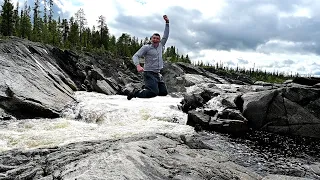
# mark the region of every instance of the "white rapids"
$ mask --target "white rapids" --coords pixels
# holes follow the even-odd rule
[[[143,99],[135,98],[130,101],[126,100],[126,96],[116,95],[107,95],[91,92],[86,92],[80,91],[75,93],[75,97],[79,103],[74,107],[68,108],[63,114],[63,118],[49,119],[32,119],[2,122],[0,125],[0,151],[5,151],[13,149],[20,149],[24,150],[36,148],[58,146],[70,143],[84,141],[99,140],[116,139],[129,137],[135,135],[150,135],[160,133],[191,134],[195,133],[193,127],[186,125],[187,115],[177,108],[182,99],[168,96],[164,97],[158,97],[147,99]]]

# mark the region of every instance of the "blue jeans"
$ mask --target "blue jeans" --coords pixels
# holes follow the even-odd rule
[[[165,84],[163,78],[163,76],[159,73],[154,72],[150,71],[145,71],[143,72],[144,82],[144,89],[140,90],[139,91],[135,93],[135,97],[142,98],[151,98],[157,96],[165,96],[168,94],[166,85]]]

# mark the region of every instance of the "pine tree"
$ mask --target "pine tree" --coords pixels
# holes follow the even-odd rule
[[[21,10],[21,19],[20,17],[21,21],[20,32],[20,37],[24,38],[28,38],[29,40],[31,39],[31,35],[32,27],[30,14],[31,10],[31,9],[30,5],[29,8],[26,0],[24,6],[24,10]]]
[[[42,42],[48,43],[50,41],[49,39],[50,35],[52,35],[49,31],[48,27],[47,16],[47,0],[43,0],[44,5],[44,9],[43,22],[41,19],[42,24],[41,22],[41,29],[42,33],[41,31],[42,37]]]
[[[181,55],[180,60],[180,62],[185,62],[185,60],[184,55]]]
[[[98,27],[100,30],[100,46],[104,46],[105,49],[108,50],[109,34],[109,29],[107,27],[105,17],[101,15],[100,17],[99,15],[98,23],[99,23]]]
[[[16,36],[20,36],[20,22],[21,18],[19,16],[19,0],[16,5],[16,9],[14,11],[14,35]]]
[[[116,52],[117,52],[116,54],[121,57],[126,57],[131,56],[131,51],[130,53],[129,47],[131,39],[129,34],[123,33],[122,34],[118,39],[117,43],[116,44],[116,50],[117,48]]]
[[[64,44],[66,42],[69,31],[68,19],[67,21],[67,19],[63,19],[62,21],[62,25],[60,26],[62,26],[62,30],[63,42]]]
[[[5,36],[11,36],[13,34],[14,26],[14,10],[13,12],[14,7],[10,0],[4,0],[4,2],[2,6],[1,17],[2,17],[1,26],[1,33]]]
[[[19,34],[20,32],[19,37],[23,37],[23,31],[22,33],[24,22],[24,12],[25,14],[24,10],[21,10],[20,15],[20,21],[19,32]]]
[[[52,20],[51,25],[52,27],[50,28],[52,28],[50,32],[51,36],[50,36],[51,38],[49,42],[51,44],[56,46],[60,46],[61,45],[61,41],[62,37],[61,33],[58,27],[59,27],[59,25],[57,21],[56,20]]]
[[[191,61],[187,53],[185,60],[185,62],[191,64]]]
[[[79,27],[77,23],[75,21],[73,17],[71,17],[69,21],[70,21],[70,32],[68,38],[68,40],[72,46],[72,47],[76,48],[79,44]]]
[[[82,33],[84,29],[84,26],[87,25],[87,19],[85,18],[85,14],[83,9],[81,8],[80,8],[75,15],[75,19],[76,17],[75,21],[78,25],[78,28],[80,36],[79,37],[80,39],[79,40],[81,45],[82,39]]]
[[[117,50],[116,43],[116,37],[113,35],[111,35],[109,43],[109,49],[111,52],[116,53],[116,48]]]
[[[144,46],[145,45],[149,43],[149,38],[147,37],[146,36],[143,42]]]
[[[132,56],[136,51],[138,51],[139,50],[141,46],[139,44],[139,39],[134,36],[135,37],[131,38],[130,47],[130,51]]]
[[[48,24],[47,20],[48,16],[47,18],[47,0],[43,0],[43,5],[44,7],[43,14],[44,12],[43,17],[43,21],[46,26],[47,26],[47,22]]]
[[[95,26],[93,26],[92,29],[91,33],[92,35],[91,43],[92,47],[96,49],[96,48],[100,48],[101,47],[100,42],[100,35],[99,31],[97,31]]]
[[[39,11],[40,4],[39,0],[35,0],[35,2],[33,12],[33,39],[34,41],[38,41],[40,40],[39,36],[40,38],[40,31],[41,25],[40,18],[39,14],[40,16],[40,9]]]
[[[92,48],[92,37],[91,30],[88,26],[84,31],[84,46],[86,50],[91,50]]]
[[[48,24],[48,30],[50,34],[53,34],[53,32],[51,32],[53,28],[52,27],[53,13],[53,0],[49,0],[49,9]]]

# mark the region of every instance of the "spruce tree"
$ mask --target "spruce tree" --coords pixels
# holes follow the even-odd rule
[[[114,53],[116,53],[116,37],[113,35],[112,35],[109,41],[109,50]]]
[[[32,30],[31,15],[31,6],[28,6],[28,8],[26,12],[25,19],[25,23],[27,36],[29,40],[31,40]]]
[[[88,26],[84,31],[84,42],[86,50],[91,50],[92,48],[92,37],[91,30]]]
[[[35,41],[39,41],[40,39],[39,40],[40,32],[41,25],[40,18],[40,9],[39,11],[40,4],[39,0],[35,0],[33,12],[33,40]]]
[[[69,21],[70,21],[70,32],[68,38],[68,40],[73,48],[76,48],[79,44],[79,26],[75,21],[73,17],[71,17]]]
[[[51,24],[51,28],[52,28],[50,32],[51,35],[49,36],[51,37],[49,43],[55,46],[61,46],[60,40],[62,39],[62,35],[58,28],[59,26],[58,22],[56,20],[52,20]]]
[[[188,55],[188,53],[185,58],[185,62],[191,64],[191,61]]]
[[[109,49],[108,45],[109,39],[109,29],[107,27],[105,17],[101,15],[100,17],[99,15],[98,23],[99,23],[98,27],[100,30],[100,46],[105,46],[103,47],[107,50]]]
[[[19,2],[17,2],[16,7],[16,9],[14,11],[14,30],[13,35],[16,36],[20,36],[20,32],[19,34],[20,28],[20,24],[19,9]]]
[[[49,12],[48,21],[48,25],[49,33],[51,31],[52,27],[53,12],[53,0],[49,0],[49,10],[50,8]]]
[[[68,35],[69,31],[69,27],[68,20],[67,19],[63,19],[62,22],[62,26],[61,24],[62,28],[62,32],[63,42],[64,44],[67,40]]]
[[[30,12],[31,12],[31,8],[30,6],[28,7],[27,1],[25,1],[24,8],[25,9],[21,10],[20,21],[20,37],[25,38],[29,38],[27,39],[31,40],[31,34],[32,28]]]
[[[2,6],[1,17],[2,17],[1,26],[1,31],[2,35],[7,36],[11,36],[13,34],[14,26],[14,10],[13,12],[14,7],[10,0],[4,0],[4,2]]]
[[[94,25],[93,27],[92,30],[92,40],[91,42],[93,47],[96,48],[101,48],[101,37],[98,29],[97,31]]]
[[[85,16],[84,10],[81,8],[80,8],[75,15],[76,20],[75,18],[75,20],[78,26],[79,34],[80,35],[79,37],[80,45],[82,41],[82,33],[84,30],[84,26],[87,25],[87,20]]]
[[[43,5],[44,3],[43,7],[44,6],[43,14],[44,12],[43,17],[43,21],[46,26],[48,22],[47,21],[47,17],[48,19],[47,14],[47,0],[43,0]]]

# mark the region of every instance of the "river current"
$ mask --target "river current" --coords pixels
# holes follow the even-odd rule
[[[181,135],[198,135],[198,140],[206,144],[210,148],[224,153],[229,156],[231,160],[241,165],[249,168],[263,175],[268,173],[289,175],[314,179],[320,178],[319,141],[312,139],[288,137],[260,132],[254,132],[246,134],[240,137],[233,137],[229,135],[212,132],[195,132],[193,127],[186,125],[187,119],[187,114],[183,113],[178,107],[182,99],[181,97],[157,97],[149,99],[139,99],[135,98],[130,101],[127,100],[125,96],[115,95],[107,95],[91,92],[75,92],[75,97],[78,103],[67,108],[63,113],[63,117],[54,119],[30,119],[15,121],[2,121],[0,124],[0,151],[6,151],[14,149],[26,150],[31,149],[64,145],[75,142],[98,140],[105,140],[126,138],[136,135],[150,135],[160,133],[171,133]]]

